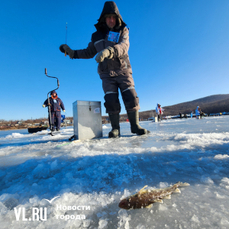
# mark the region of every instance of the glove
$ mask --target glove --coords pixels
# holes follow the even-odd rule
[[[45,108],[45,105],[43,103],[42,107]]]
[[[71,49],[68,45],[64,44],[62,44],[59,48],[62,53],[65,53],[66,51],[66,55],[67,53],[72,60],[74,56],[74,50]]]
[[[62,111],[65,112],[65,110]]]
[[[112,59],[114,55],[114,48],[110,47],[107,48],[103,50],[98,53],[95,59],[98,63],[103,62],[105,58]]]

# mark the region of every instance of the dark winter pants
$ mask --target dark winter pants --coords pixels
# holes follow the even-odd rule
[[[49,122],[51,128],[51,124],[52,122],[52,127],[55,129],[56,126],[56,129],[60,129],[61,123],[61,112],[59,111],[54,111],[52,112],[51,113],[51,123],[49,118]]]
[[[162,120],[161,115],[162,114],[158,114],[158,122]]]
[[[104,104],[106,109],[106,113],[112,114],[119,113],[120,113],[121,109],[119,98],[119,93],[118,89],[120,89],[125,107],[127,111],[132,112],[130,111],[135,111],[140,109],[139,104],[139,99],[135,90],[133,78],[131,73],[128,73],[117,76],[111,77],[111,76],[107,74],[103,74],[100,76],[102,80],[104,93],[105,93],[105,102]]]

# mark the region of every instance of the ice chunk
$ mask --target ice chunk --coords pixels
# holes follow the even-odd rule
[[[50,166],[50,169],[53,170],[58,169],[58,164],[57,160],[56,160],[52,162]]]
[[[168,208],[167,209],[166,205],[162,205],[162,204],[158,206],[159,211],[166,211]]]
[[[196,222],[194,223],[199,223],[199,221],[198,217],[194,214],[191,219],[191,221]]]
[[[222,160],[223,159],[228,159],[229,157],[229,155],[225,154],[226,155],[219,154],[217,155],[216,156],[215,154],[214,159]]]
[[[108,224],[107,220],[101,219],[99,221],[99,225],[98,229],[102,229],[106,228]]]
[[[90,226],[91,222],[91,220],[89,219],[87,219],[83,221],[83,226],[84,228],[88,228]]]
[[[227,218],[223,217],[220,222],[221,224],[221,225],[229,227],[229,220]]]
[[[19,201],[16,199],[12,197],[11,197],[5,201],[4,200],[4,204],[6,207],[7,208],[10,210],[11,210],[19,204]]]
[[[201,178],[201,182],[208,184],[214,184],[214,182],[211,178],[206,176],[202,176]]]

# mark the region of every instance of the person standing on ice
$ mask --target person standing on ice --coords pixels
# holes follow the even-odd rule
[[[49,117],[49,123],[50,127],[52,127],[51,131],[54,131],[56,126],[56,131],[58,131],[60,130],[61,122],[61,108],[65,113],[65,108],[63,103],[61,99],[59,98],[58,97],[56,92],[55,90],[51,92],[51,97],[49,98],[49,102],[48,104],[48,99],[46,99],[43,105],[43,107],[51,106],[51,121]]]
[[[200,118],[200,107],[198,105],[195,111],[196,115],[197,120],[198,119]]]
[[[198,119],[202,118],[202,117],[204,114],[201,110],[199,106],[198,105],[195,111],[196,115],[197,120]]]
[[[138,110],[140,109],[139,103],[139,99],[135,90],[134,81],[132,77],[132,71],[128,55],[129,43],[129,32],[119,12],[117,5],[112,1],[107,1],[104,5],[102,12],[98,20],[98,22],[95,26],[97,31],[92,34],[91,41],[86,49],[77,50],[73,50],[66,44],[60,46],[60,51],[69,55],[70,59],[88,59],[92,58],[96,55],[95,59],[98,63],[98,72],[102,81],[102,84],[105,95],[105,102],[106,114],[108,112],[111,123],[112,129],[109,133],[109,137],[113,138],[120,136],[119,114],[121,110],[121,107],[119,99],[119,93],[118,89],[120,89],[131,127],[131,132],[141,136],[150,132],[139,125],[139,114]]]
[[[158,121],[161,121],[162,119],[162,115],[164,110],[159,103],[158,105],[157,103],[156,109],[156,113],[158,116]]]

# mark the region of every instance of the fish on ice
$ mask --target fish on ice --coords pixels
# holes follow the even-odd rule
[[[163,203],[163,199],[171,199],[171,194],[174,193],[180,193],[180,189],[177,187],[184,186],[188,186],[191,184],[186,183],[178,182],[173,185],[172,186],[161,189],[155,189],[149,190],[151,189],[146,189],[147,185],[145,186],[139,191],[135,194],[128,197],[120,201],[119,206],[121,208],[128,210],[128,209],[147,208],[151,207],[154,202]]]

